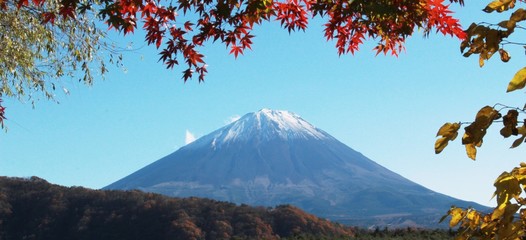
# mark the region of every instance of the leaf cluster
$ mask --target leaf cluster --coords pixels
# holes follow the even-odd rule
[[[526,189],[526,163],[521,163],[519,167],[514,168],[511,172],[503,172],[496,180],[494,184],[495,188],[496,206],[491,213],[481,213],[472,208],[464,209],[453,206],[441,220],[450,217],[450,227],[459,226],[459,233],[456,239],[524,239],[526,235],[526,201],[523,196]],[[486,106],[479,110],[473,122],[463,123],[446,123],[440,129],[437,135],[442,137],[435,142],[435,152],[440,154],[448,142],[454,140],[457,135],[461,125],[465,125],[461,144],[465,145],[468,157],[475,160],[478,147],[482,145],[484,136],[493,122],[501,122],[500,135],[506,138],[519,135],[512,143],[511,148],[518,147],[526,140],[526,120],[521,121],[526,113],[526,106],[522,108],[497,104],[492,107]],[[484,66],[484,62],[498,52],[502,61],[507,63],[511,58],[509,54],[503,47],[511,42],[507,39],[512,36],[516,29],[524,29],[518,24],[526,20],[526,11],[523,7],[513,12],[509,18],[497,24],[482,23],[478,24],[473,23],[466,31],[467,38],[461,44],[461,51],[466,58],[474,54],[478,54],[480,67]],[[516,0],[494,0],[482,10],[488,13],[508,11],[515,8]],[[526,67],[517,72],[508,84],[507,92],[518,90],[526,87]]]
[[[445,123],[438,131],[437,136],[442,136],[435,143],[435,153],[441,153],[447,145],[449,141],[455,140],[459,130],[462,125],[469,125],[464,128],[464,134],[462,137],[462,143],[465,147],[467,156],[474,160],[476,159],[477,151],[482,145],[484,137],[488,129],[495,120],[501,120],[502,126],[500,133],[504,138],[508,138],[512,136],[520,136],[519,138],[515,139],[510,148],[517,147],[526,140],[526,120],[519,121],[519,114],[526,114],[526,109],[520,109],[498,104],[492,107],[486,106],[478,111],[474,121],[469,123]],[[503,116],[501,112],[506,110],[509,111]],[[496,109],[497,105],[501,107],[500,109]],[[518,125],[522,122],[522,126]]]
[[[336,46],[339,54],[354,53],[366,38],[380,39],[375,51],[397,55],[402,49],[406,37],[411,35],[417,26],[428,32],[433,28],[442,33],[463,38],[464,34],[457,19],[452,18],[451,12],[442,0],[378,1],[357,0],[351,2],[344,0],[288,0],[284,1],[260,0],[249,1],[239,0],[197,1],[179,0],[167,6],[162,6],[158,3],[150,0],[143,1],[120,1],[119,3],[103,1],[101,16],[106,19],[109,25],[126,33],[132,33],[137,25],[138,19],[142,18],[145,23],[143,27],[147,32],[146,39],[149,44],[155,44],[158,49],[164,41],[167,45],[160,53],[160,58],[170,69],[178,64],[181,57],[188,67],[183,72],[184,82],[193,77],[194,72],[199,74],[199,81],[203,81],[207,71],[203,56],[196,49],[203,46],[208,41],[221,41],[225,46],[230,48],[230,53],[237,57],[247,49],[251,49],[253,36],[251,32],[254,26],[265,21],[278,20],[287,31],[305,30],[308,26],[309,19],[317,15],[326,16],[325,35],[328,40],[336,39]],[[197,20],[189,20],[178,26],[177,23],[191,11]],[[136,17],[139,13],[141,18]]]
[[[53,89],[65,87],[61,81],[63,77],[75,78],[88,85],[93,84],[93,64],[98,65],[98,72],[103,75],[107,72],[104,58],[98,55],[101,51],[111,49],[105,39],[105,33],[97,28],[94,22],[93,11],[75,12],[74,16],[68,13],[66,18],[51,19],[46,25],[46,17],[52,14],[59,14],[64,10],[61,2],[57,0],[49,0],[44,4],[27,5],[23,2],[5,0],[0,15],[0,20],[3,30],[0,34],[0,79],[0,96],[15,97],[27,97],[31,98],[34,93],[41,92],[48,98],[53,99]]]
[[[396,56],[402,49],[405,39],[412,34],[416,27],[423,28],[426,34],[432,30],[461,38],[466,37],[458,21],[452,17],[452,13],[443,0],[382,0],[378,1],[356,0],[350,2],[346,0],[205,0],[202,1],[180,0],[165,2],[150,0],[102,0],[98,2],[94,0],[57,0],[61,3],[58,12],[44,12],[44,23],[55,22],[59,19],[75,18],[75,14],[85,11],[89,6],[98,5],[100,10],[98,14],[110,27],[127,34],[132,34],[142,21],[148,44],[153,44],[158,48],[164,45],[160,53],[160,60],[169,68],[179,65],[181,58],[188,67],[183,72],[183,80],[189,80],[196,72],[199,76],[199,81],[203,81],[207,71],[203,56],[197,49],[209,41],[221,41],[225,46],[230,48],[230,53],[236,57],[251,47],[253,36],[251,32],[254,26],[270,20],[279,21],[283,27],[289,31],[306,30],[309,19],[317,15],[326,16],[325,35],[328,40],[337,39],[336,45],[339,54],[354,53],[366,38],[378,39],[377,53],[391,53]],[[17,0],[17,5],[25,7],[33,5],[27,0]],[[34,4],[44,6],[48,4],[48,0],[34,0]],[[451,0],[462,4],[463,0]]]
[[[358,0],[353,1],[341,0],[184,0],[167,1],[145,0],[1,0],[0,5],[1,13],[0,18],[4,31],[0,35],[0,44],[7,47],[0,49],[0,97],[27,96],[31,99],[34,93],[43,92],[46,97],[52,99],[54,89],[62,87],[68,93],[59,80],[64,76],[75,77],[80,74],[79,80],[89,85],[93,82],[92,66],[96,61],[102,76],[107,70],[104,59],[97,54],[109,47],[104,40],[105,34],[92,22],[97,18],[106,23],[110,29],[115,29],[125,35],[134,33],[136,28],[141,27],[146,31],[145,41],[161,49],[159,58],[169,69],[181,64],[186,66],[182,73],[185,82],[197,74],[199,81],[203,81],[208,71],[204,55],[198,50],[210,41],[223,43],[236,58],[252,46],[254,36],[251,32],[255,26],[272,20],[279,21],[284,29],[291,31],[306,30],[310,19],[318,15],[328,19],[324,29],[327,40],[336,40],[336,47],[339,54],[354,53],[366,39],[375,39],[379,42],[374,49],[379,53],[396,55],[404,49],[403,44],[416,28],[423,28],[426,35],[432,30],[463,39],[465,35],[457,19],[453,18],[449,6],[442,0],[382,0],[378,1]],[[449,0],[462,4],[463,0]],[[1,111],[0,120],[5,118]],[[110,53],[110,63],[114,59]]]
[[[503,128],[500,130],[500,134],[505,138],[522,135],[514,141],[511,147],[514,148],[520,145],[526,138],[526,126],[518,126],[520,113],[525,114],[525,108],[515,108],[496,104],[494,107],[486,106],[479,110],[474,121],[470,123],[446,123],[440,129],[437,136],[443,136],[435,142],[435,153],[440,153],[447,146],[448,142],[454,140],[461,125],[470,124],[464,128],[465,132],[462,139],[462,143],[466,148],[466,152],[469,158],[475,160],[477,151],[476,148],[481,147],[485,134],[493,121],[502,118]],[[495,25],[484,23],[477,24],[473,22],[465,31],[467,37],[461,44],[460,48],[465,57],[469,57],[473,54],[478,54],[480,67],[498,51],[502,61],[507,63],[511,58],[509,54],[503,47],[508,42],[507,38],[511,36],[517,29],[522,28],[518,24],[526,19],[526,9],[520,8],[513,12],[509,18]],[[508,11],[515,7],[516,0],[494,0],[485,7],[483,11],[488,13]],[[526,67],[517,72],[510,81],[507,88],[507,92],[523,89],[526,85]],[[502,117],[504,110],[509,111]],[[503,107],[496,110],[497,106]]]
[[[83,5],[79,2],[78,11],[65,13],[64,4],[58,0],[46,0],[46,5],[41,1],[33,1],[34,4],[30,4],[26,1],[5,0],[0,2],[0,26],[2,30],[0,34],[0,91],[0,97],[13,97],[22,100],[30,100],[32,103],[42,95],[48,99],[54,99],[56,90],[63,90],[66,94],[69,93],[65,79],[74,79],[90,86],[93,82],[94,78],[98,75],[104,76],[107,71],[106,65],[107,57],[102,54],[105,50],[112,53],[113,48],[105,38],[106,33],[96,27],[94,10],[81,9]],[[4,108],[0,105],[0,119],[5,119]],[[53,16],[63,13],[68,17],[58,18]],[[109,54],[110,62],[114,60]]]
[[[512,143],[511,149],[520,145],[526,139],[526,125],[524,125],[525,121],[519,121],[519,112],[526,115],[526,109],[520,109],[498,104],[492,107],[490,106],[485,106],[479,110],[473,122],[459,123],[445,123],[438,131],[437,136],[442,136],[435,143],[435,153],[440,154],[447,145],[449,141],[455,140],[459,130],[462,125],[469,125],[464,128],[464,134],[462,138],[462,144],[465,145],[467,156],[475,161],[476,158],[477,151],[476,148],[482,147],[483,139],[492,123],[502,118],[501,122],[503,126],[500,131],[500,134],[505,138],[522,135]],[[506,110],[509,110],[503,117],[501,113]],[[518,123],[523,123],[523,126],[518,127]],[[501,107],[500,109],[496,109],[497,105]]]
[[[489,60],[494,54],[498,52],[502,61],[507,63],[511,57],[509,53],[504,49],[504,45],[514,43],[509,41],[508,38],[514,33],[516,29],[521,29],[520,23],[526,20],[526,10],[523,8],[519,8],[513,12],[509,18],[498,23],[499,24],[477,23],[473,23],[465,30],[466,36],[460,47],[461,51],[466,58],[474,54],[479,54],[479,65],[480,67],[484,66],[485,61]],[[484,10],[487,13],[508,11],[514,8],[517,0],[495,0],[487,5]],[[521,88],[508,87],[508,92]]]
[[[521,163],[519,167],[514,168],[511,172],[503,172],[496,180],[494,184],[496,189],[494,194],[497,200],[497,205],[491,213],[481,213],[472,208],[464,209],[453,206],[448,212],[440,221],[446,220],[444,219],[450,216],[450,227],[459,227],[458,234],[456,239],[501,239],[505,240],[510,239],[521,239],[526,236],[526,207],[525,209],[526,199],[522,198],[523,191],[526,187],[526,163]]]

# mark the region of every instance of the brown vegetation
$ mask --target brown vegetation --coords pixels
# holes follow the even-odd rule
[[[308,214],[293,206],[285,205],[272,208],[254,207],[198,198],[171,198],[156,194],[133,191],[112,191],[92,190],[80,187],[64,187],[51,184],[42,179],[34,177],[28,179],[0,177],[0,239],[276,239],[285,238],[326,239],[348,238],[354,234],[351,229]]]

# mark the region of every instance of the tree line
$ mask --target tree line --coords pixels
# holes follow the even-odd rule
[[[26,178],[16,178],[0,177],[0,239],[169,239],[281,239],[285,238],[322,239],[346,239],[354,235],[351,228],[316,217],[290,205],[284,205],[273,208],[255,207],[199,198],[173,198],[151,193],[146,193],[139,191],[108,191],[87,189],[82,187],[65,187],[51,184],[37,177]]]

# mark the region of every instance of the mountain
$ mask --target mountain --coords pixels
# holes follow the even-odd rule
[[[195,196],[252,205],[273,206],[281,204],[292,204],[318,216],[356,225],[436,226],[436,222],[452,205],[485,208],[475,203],[462,201],[430,190],[403,177],[383,167],[342,143],[324,131],[315,127],[292,112],[263,109],[257,112],[246,114],[238,120],[205,136],[165,157],[106,187],[106,189],[137,189],[178,197]]]

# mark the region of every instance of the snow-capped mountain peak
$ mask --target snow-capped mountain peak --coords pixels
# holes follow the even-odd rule
[[[278,136],[283,139],[300,138],[313,138],[322,139],[326,137],[326,134],[301,118],[300,116],[291,112],[280,110],[273,110],[265,108],[257,112],[247,114],[235,122],[221,130],[221,134],[215,136],[216,138],[225,142],[252,138],[255,136],[259,136],[261,141],[262,140]]]
[[[254,114],[257,120],[258,120],[259,128],[262,128],[262,123],[266,121],[272,123],[272,126],[279,130],[281,132],[296,133],[293,135],[306,135],[318,138],[322,138],[325,137],[325,134],[311,124],[302,119],[300,116],[295,114],[291,112],[279,110],[262,109]]]
[[[279,110],[273,110],[265,108],[255,112],[246,114],[236,121],[214,132],[207,136],[203,137],[202,141],[211,142],[214,147],[218,144],[223,144],[257,138],[260,142],[278,137],[285,140],[298,138],[305,139],[313,138],[320,139],[331,138],[328,134],[304,120],[298,115],[289,111]]]

